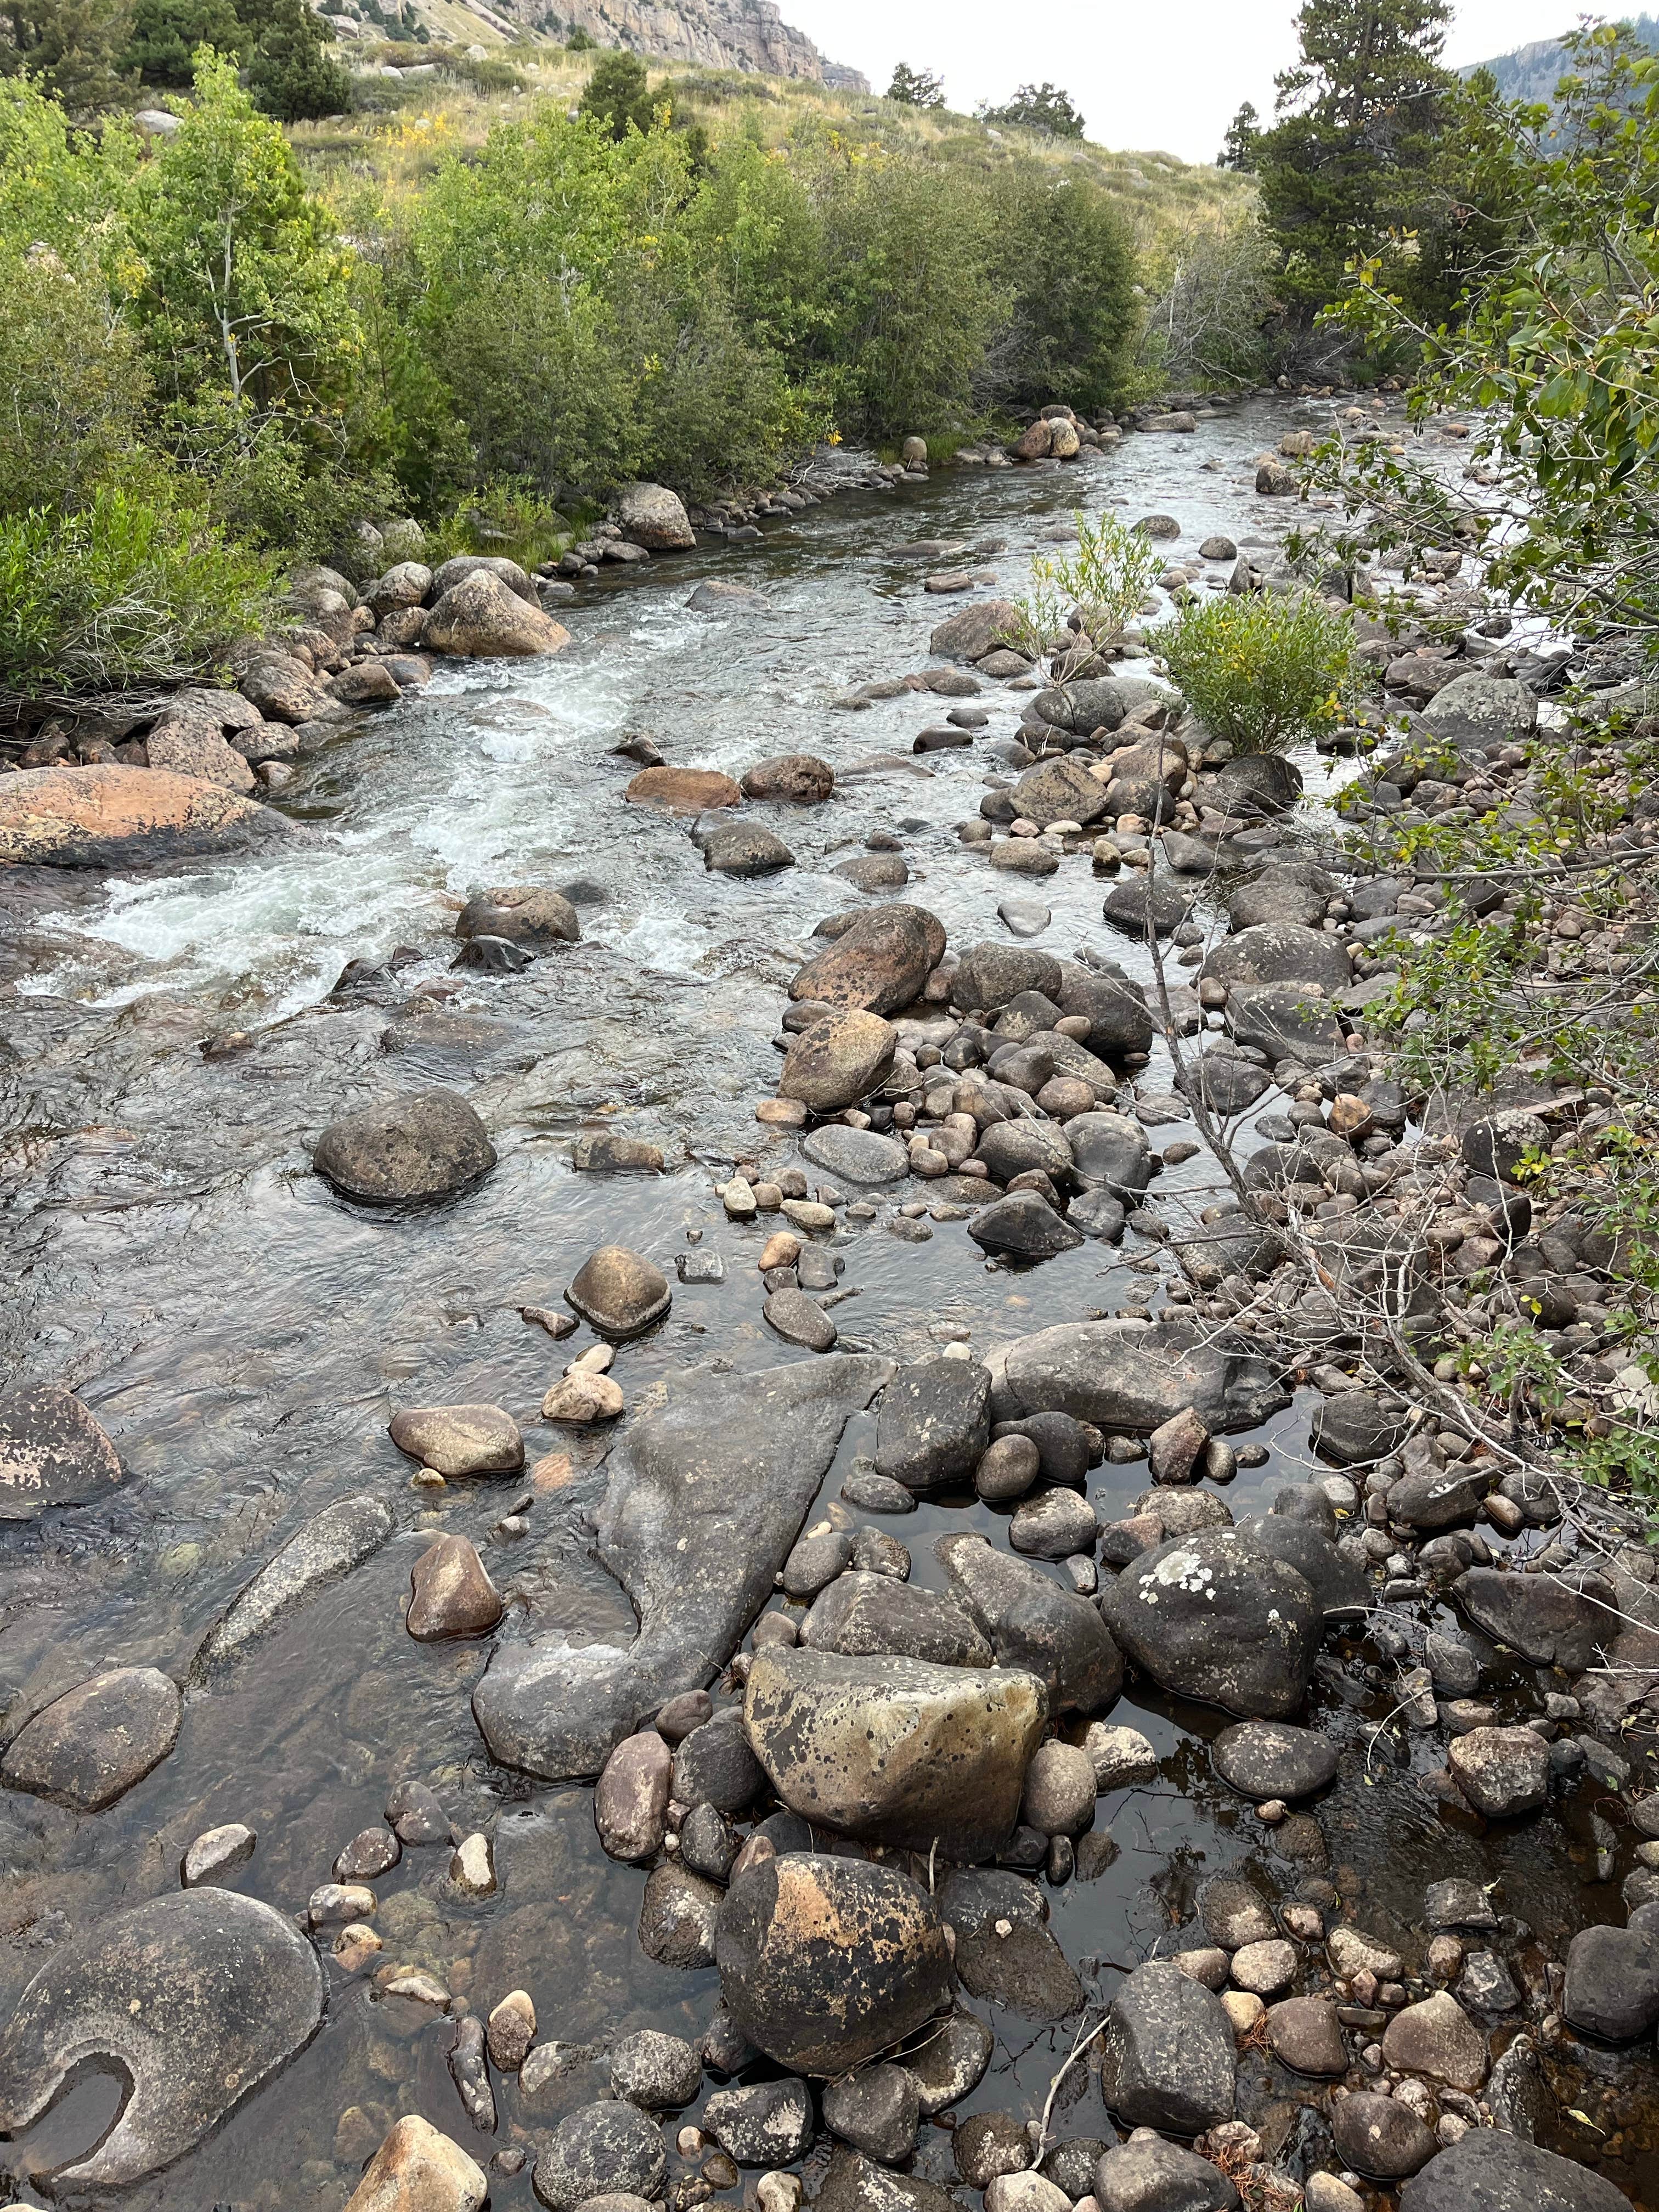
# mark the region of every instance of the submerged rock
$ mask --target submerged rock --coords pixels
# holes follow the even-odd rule
[[[418,2115],[410,2114],[398,2120],[374,2154],[344,2212],[479,2212],[489,2189],[487,2175],[459,2145]]]
[[[343,1117],[330,1124],[318,1141],[313,1154],[314,1169],[344,1195],[370,1205],[429,1199],[465,1188],[495,1167],[497,1157],[483,1123],[473,1108],[456,1093],[434,1086]]]
[[[1339,1759],[1334,1744],[1316,1730],[1279,1722],[1251,1719],[1221,1730],[1211,1746],[1212,1765],[1223,1780],[1256,1803],[1273,1799],[1292,1800],[1314,1794],[1335,1779]]]
[[[937,1905],[921,1887],[893,1867],[809,1853],[789,1853],[754,1866],[734,1882],[720,1911],[714,1949],[726,2010],[754,2045],[779,2063],[810,2075],[838,2075],[880,2054],[915,2032],[949,2001],[952,1983],[951,1960]]]
[[[100,2059],[122,2068],[133,2087],[118,2122],[93,2151],[55,2173],[54,2186],[91,2190],[122,2186],[162,2170],[194,2147],[234,2108],[303,2048],[321,2022],[324,1984],[315,1951],[290,1921],[264,1903],[221,1888],[178,1891],[102,1921],[54,1952],[26,1988],[0,2039],[0,2130],[16,2135],[40,2116],[68,2078]]]
[[[500,1646],[474,1696],[475,1715],[495,1757],[552,1780],[599,1773],[611,1749],[673,1693],[711,1680],[764,1606],[852,1413],[865,1407],[893,1372],[889,1361],[866,1354],[800,1363],[756,1376],[682,1377],[661,1409],[635,1422],[611,1457],[608,1487],[595,1512],[597,1556],[625,1589],[641,1620],[639,1637],[629,1648],[599,1644],[572,1651],[559,1634],[544,1642]]]
[[[292,1536],[239,1593],[203,1639],[192,1664],[192,1680],[202,1680],[269,1631],[282,1616],[309,1598],[322,1584],[356,1568],[388,1540],[393,1525],[390,1510],[380,1498],[366,1495],[339,1500]]]
[[[405,1409],[394,1416],[388,1429],[392,1442],[405,1454],[448,1478],[517,1471],[524,1463],[523,1438],[516,1423],[503,1408],[486,1403]]]
[[[0,1763],[0,1781],[84,1813],[101,1812],[169,1755],[178,1737],[182,1708],[179,1690],[171,1678],[152,1668],[126,1668],[103,1672],[65,1693],[30,1719],[13,1739]]]
[[[0,1397],[0,1521],[29,1519],[48,1506],[92,1504],[118,1486],[123,1475],[116,1448],[96,1419],[73,1394],[52,1385],[30,1385]]]
[[[999,1848],[1015,1826],[1026,1768],[1047,1720],[1047,1696],[1041,1680],[1019,1670],[938,1666],[894,1657],[853,1658],[805,1649],[773,1646],[755,1654],[745,1695],[744,1718],[756,1753],[781,1801],[808,1820],[851,1836],[927,1850],[937,1841],[950,1857],[971,1861]]]

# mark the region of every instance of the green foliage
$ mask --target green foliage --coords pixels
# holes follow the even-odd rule
[[[921,108],[943,108],[945,105],[942,78],[925,70],[915,70],[902,61],[896,64],[884,98],[900,104]]]
[[[1044,653],[1073,612],[1080,618],[1085,631],[1098,647],[1114,643],[1139,612],[1164,562],[1150,539],[1106,510],[1093,522],[1080,510],[1074,510],[1079,546],[1075,553],[1038,554],[1031,559],[1030,587],[1014,602],[1019,611],[1019,643],[1034,656]]]
[[[1009,102],[1002,107],[981,109],[984,120],[994,125],[1030,130],[1054,137],[1082,140],[1085,134],[1085,119],[1064,91],[1047,81],[1041,85],[1025,84],[1019,87]]]
[[[1265,333],[1275,309],[1272,246],[1254,212],[1228,222],[1206,221],[1173,236],[1146,265],[1146,273],[1159,289],[1141,324],[1140,358],[1158,387],[1235,389],[1260,382],[1267,368]]]
[[[5,0],[0,6],[0,78],[29,76],[51,97],[61,100],[67,112],[78,118],[89,118],[119,99],[123,89],[118,59],[125,33],[125,0]]]
[[[1339,718],[1352,678],[1354,635],[1352,616],[1309,593],[1291,596],[1264,592],[1201,600],[1150,634],[1153,648],[1207,730],[1243,752],[1281,750]]]
[[[620,50],[605,54],[594,68],[579,102],[579,112],[594,119],[613,139],[623,140],[630,126],[642,132],[651,130],[653,113],[645,63],[631,52]]]
[[[99,483],[117,474],[137,443],[149,386],[132,333],[118,318],[96,263],[72,267],[48,247],[21,252],[0,244],[0,293],[7,305],[0,320],[0,514],[15,514],[30,507],[79,508]]]
[[[228,544],[198,511],[161,491],[151,496],[106,485],[83,507],[65,516],[36,509],[0,521],[0,693],[15,695],[133,687],[211,669],[239,637],[258,626],[271,577],[265,563]]]
[[[1383,254],[1395,287],[1429,320],[1449,312],[1465,277],[1493,247],[1494,222],[1477,184],[1487,91],[1462,86],[1439,59],[1450,14],[1446,0],[1304,0],[1297,19],[1301,58],[1278,78],[1277,121],[1263,131],[1241,113],[1229,138],[1229,155],[1259,177],[1262,217],[1280,253],[1279,289],[1303,325],[1341,293],[1346,265],[1358,255]]]
[[[1257,165],[1257,147],[1261,134],[1260,117],[1253,103],[1247,101],[1241,105],[1228,129],[1222,149],[1218,157],[1218,166],[1244,173],[1253,172]]]
[[[1020,162],[1000,179],[994,268],[1012,301],[1008,318],[974,380],[975,399],[983,407],[1040,406],[1060,398],[1084,413],[1094,415],[1121,404],[1125,369],[1141,319],[1133,249],[1117,210],[1099,186],[1085,179],[1054,180],[1052,171],[1035,162]]]
[[[307,0],[275,0],[260,24],[246,65],[246,84],[255,101],[265,113],[285,122],[316,119],[343,112],[352,105],[351,78],[327,52],[325,33],[328,28]]]
[[[120,62],[124,70],[135,71],[144,87],[187,90],[192,83],[195,52],[203,44],[240,58],[251,41],[232,0],[134,0],[128,24],[128,40]]]
[[[582,26],[577,25],[573,27],[565,42],[568,51],[574,52],[594,51],[598,43]]]

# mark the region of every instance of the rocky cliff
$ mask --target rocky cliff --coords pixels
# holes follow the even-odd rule
[[[828,62],[805,35],[783,21],[774,0],[553,0],[560,21],[557,26],[531,0],[499,0],[512,15],[548,29],[580,27],[605,46],[626,46],[644,57],[826,82],[840,88],[868,91],[868,85],[860,73]]]

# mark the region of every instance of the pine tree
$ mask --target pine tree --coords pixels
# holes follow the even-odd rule
[[[1046,81],[1040,86],[1027,84],[1019,87],[1011,100],[1004,107],[981,110],[984,120],[994,125],[1030,130],[1056,137],[1081,139],[1085,131],[1085,119],[1062,89]]]
[[[902,60],[896,66],[885,98],[898,103],[922,108],[941,108],[945,106],[942,78],[928,70],[914,70]]]
[[[1246,101],[1240,106],[1229,128],[1216,166],[1243,173],[1254,171],[1257,166],[1259,143],[1261,135],[1259,114],[1253,103]]]

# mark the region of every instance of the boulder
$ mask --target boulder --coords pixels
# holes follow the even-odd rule
[[[817,757],[799,753],[769,757],[753,765],[740,778],[741,790],[750,799],[785,801],[799,805],[818,805],[830,799],[836,779],[830,765]]]
[[[1101,730],[1115,731],[1121,723],[1128,707],[1124,687],[1117,679],[1107,677],[1077,679],[1038,693],[1031,702],[1031,711],[1044,723],[1085,738]]]
[[[1576,1674],[1595,1664],[1619,1630],[1613,1587],[1597,1573],[1581,1573],[1571,1581],[1557,1575],[1529,1575],[1479,1567],[1470,1569],[1455,1580],[1451,1592],[1468,1620],[1493,1640],[1511,1649],[1534,1666],[1555,1666]]]
[[[978,1362],[939,1357],[902,1366],[883,1395],[874,1451],[877,1471],[919,1492],[969,1480],[989,1441],[991,1383],[988,1370]]]
[[[1088,1188],[1103,1188],[1120,1198],[1136,1203],[1152,1179],[1152,1158],[1146,1133],[1139,1123],[1114,1110],[1097,1110],[1073,1116],[1066,1127],[1065,1140],[1079,1180]]]
[[[1455,1781],[1474,1809],[1489,1819],[1510,1819],[1540,1808],[1547,1800],[1550,1772],[1549,1747],[1531,1729],[1520,1726],[1506,1728],[1483,1727],[1451,1739],[1447,1758]]]
[[[779,2168],[799,2160],[810,2146],[815,2129],[811,2094],[805,2082],[795,2077],[718,2089],[707,2101],[698,2123],[739,2166]]]
[[[744,1708],[750,1742],[780,1799],[804,1818],[850,1836],[927,1851],[936,1842],[952,1858],[972,1860],[998,1849],[1013,1830],[1027,1764],[1047,1723],[1047,1694],[1041,1681],[1023,1671],[936,1666],[903,1658],[854,1658],[799,1648],[768,1646],[753,1657]]]
[[[1011,601],[988,599],[963,609],[932,629],[928,648],[936,658],[974,662],[1020,635],[1021,612]]]
[[[411,1576],[411,1601],[405,1620],[409,1633],[418,1641],[434,1641],[483,1635],[498,1625],[504,1611],[503,1602],[472,1542],[459,1534],[440,1534],[414,1565]]]
[[[459,2145],[418,2115],[410,2114],[398,2121],[380,2144],[345,2208],[345,2212],[479,2212],[489,2189],[488,2176]]]
[[[1421,2001],[1404,2007],[1391,2018],[1382,2040],[1384,2061],[1390,2069],[1428,2077],[1469,2094],[1478,2091],[1486,2081],[1489,2062],[1486,2038],[1448,1990],[1439,1990]]]
[[[1415,2112],[1401,2099],[1358,2091],[1334,2103],[1330,2120],[1336,2148],[1345,2165],[1361,2173],[1383,2181],[1401,2179],[1419,2172],[1439,2150],[1437,2139]]]
[[[1016,784],[1011,796],[1018,813],[1046,830],[1051,823],[1070,820],[1086,825],[1107,811],[1106,784],[1093,774],[1085,761],[1073,754],[1065,754],[1028,770]]]
[[[951,1959],[938,1909],[925,1890],[892,1866],[808,1853],[787,1853],[754,1865],[733,1882],[719,1915],[714,1948],[725,2004],[733,2021],[756,2047],[781,2065],[811,2075],[839,2075],[881,2054],[918,2030],[949,2001],[952,1983]]]
[[[983,1668],[992,1663],[993,1648],[964,1610],[933,1592],[914,1588],[880,1573],[847,1572],[829,1583],[817,1598],[801,1628],[799,1640],[808,1649],[858,1658],[885,1654],[946,1666]]]
[[[706,870],[740,878],[754,878],[795,866],[795,857],[788,847],[763,824],[750,822],[720,823],[700,838]]]
[[[464,941],[483,936],[503,939],[538,953],[557,945],[578,943],[581,935],[579,918],[569,901],[553,890],[535,886],[511,885],[492,888],[472,896],[456,919],[456,936]]]
[[[704,1375],[674,1379],[664,1406],[632,1424],[609,1458],[607,1487],[593,1514],[596,1556],[634,1601],[641,1627],[631,1646],[600,1643],[572,1651],[559,1625],[529,1642],[499,1647],[474,1697],[474,1711],[495,1757],[552,1780],[599,1773],[612,1747],[674,1693],[707,1682],[725,1664],[768,1600],[853,1413],[866,1407],[894,1372],[889,1361],[870,1355],[849,1355],[738,1376]]]
[[[205,718],[175,711],[154,726],[145,737],[145,753],[149,769],[219,785],[231,791],[246,794],[256,789],[256,780],[246,759],[228,744],[217,725]]]
[[[674,813],[700,814],[707,811],[740,805],[743,795],[737,783],[720,772],[689,768],[658,766],[644,769],[630,781],[623,795],[628,802]]]
[[[102,2060],[132,2084],[118,2118],[92,2150],[54,2172],[53,2190],[102,2191],[125,2186],[165,2169],[197,2145],[309,2042],[322,2021],[324,1989],[317,1953],[289,1917],[258,1900],[216,1887],[176,1891],[136,1908],[94,1916],[83,1932],[57,1946],[24,1990],[0,2038],[0,2131],[14,2136],[33,2125],[70,2079]]]
[[[622,2191],[647,2200],[657,2196],[666,2172],[666,2154],[659,2126],[631,2104],[621,2100],[587,2105],[565,2115],[537,2158],[533,2178],[535,2194],[550,2212],[571,2212],[592,2197]]]
[[[804,1156],[839,1180],[864,1184],[878,1184],[897,1181],[908,1173],[908,1155],[901,1143],[872,1129],[860,1129],[832,1123],[813,1130],[801,1146]]]
[[[906,2065],[887,2063],[870,2066],[827,2085],[823,2094],[823,2121],[830,2132],[869,2156],[891,2165],[910,2157],[916,2146],[921,2106],[918,2082]]]
[[[1374,1594],[1363,1566],[1346,1556],[1319,1528],[1276,1512],[1264,1516],[1251,1516],[1238,1524],[1240,1534],[1296,1571],[1313,1591],[1324,1622],[1360,1619],[1369,1610]]]
[[[669,1310],[672,1296],[663,1272],[642,1255],[619,1246],[603,1246],[591,1253],[565,1292],[568,1301],[601,1336],[625,1340],[647,1330]]]
[[[1140,991],[1127,976],[1062,962],[1059,1003],[1064,1014],[1081,1017],[1091,1023],[1085,1043],[1096,1054],[1116,1055],[1149,1051],[1153,1032],[1152,1016]]]
[[[1188,2138],[1231,2118],[1235,2106],[1235,2041],[1231,2026],[1217,1996],[1169,1961],[1158,1960],[1139,1966],[1121,1983],[1106,2018],[1102,2040],[1101,2094],[1110,2112],[1131,2127],[1147,2127]]]
[[[763,593],[734,583],[712,579],[699,584],[684,604],[689,611],[712,615],[768,612],[768,603]]]
[[[1246,928],[1222,942],[1206,957],[1200,972],[1203,977],[1218,981],[1230,991],[1240,985],[1312,983],[1330,997],[1349,989],[1352,972],[1343,940],[1293,922],[1267,922]]]
[[[388,1428],[392,1441],[404,1454],[448,1478],[515,1472],[524,1464],[523,1438],[516,1423],[504,1408],[492,1405],[474,1404],[405,1409],[394,1416]]]
[[[393,1529],[392,1516],[382,1499],[367,1493],[338,1500],[292,1535],[239,1592],[204,1637],[192,1663],[191,1679],[200,1682],[234,1660],[325,1584],[352,1571],[385,1543]]]
[[[673,1759],[672,1796],[687,1807],[712,1803],[720,1813],[735,1817],[744,1814],[762,1792],[763,1776],[749,1741],[742,1711],[730,1706],[689,1732],[678,1746]]]
[[[123,1474],[116,1448],[96,1419],[72,1393],[53,1385],[28,1385],[0,1397],[0,1521],[32,1519],[48,1506],[94,1504],[118,1486]]]
[[[935,1548],[954,1594],[990,1642],[999,1667],[1024,1669],[1044,1681],[1051,1713],[1103,1711],[1122,1689],[1122,1659],[1096,1607],[1028,1561],[1000,1551],[977,1534],[940,1537]]]
[[[986,1251],[1018,1260],[1040,1261],[1079,1247],[1085,1242],[1082,1233],[1055,1211],[1037,1191],[1028,1189],[1006,1195],[981,1210],[969,1225],[969,1236]]]
[[[1537,700],[1535,693],[1522,681],[1471,671],[1455,677],[1437,689],[1421,716],[1424,726],[1434,737],[1452,739],[1498,740],[1530,734],[1537,726]]]
[[[790,986],[790,998],[889,1015],[915,1002],[945,951],[945,933],[932,916],[915,907],[896,902],[862,915],[797,973]]]
[[[428,599],[435,605],[453,588],[474,574],[482,574],[495,580],[532,609],[540,605],[536,585],[520,564],[505,556],[466,553],[453,556],[441,564],[432,575],[428,592]]]
[[[1408,2181],[1400,2194],[1401,2212],[1627,2212],[1629,2199],[1611,2179],[1581,2163],[1542,2148],[1505,2129],[1473,2128]]]
[[[681,1971],[696,1971],[713,1965],[716,1920],[723,1900],[722,1888],[672,1860],[655,1868],[647,1880],[636,1936],[643,1954],[659,1964]]]
[[[690,2103],[699,2093],[702,2069],[694,2048],[682,2037],[647,2028],[623,2038],[611,2053],[611,2081],[616,2095],[645,2110],[674,2110]]]
[[[1350,2060],[1334,2004],[1317,1996],[1286,1998],[1268,2008],[1264,2019],[1269,2045],[1276,2058],[1294,2072],[1316,2078],[1335,2078],[1346,2073]]]
[[[813,2212],[957,2212],[956,2197],[937,2184],[878,2165],[844,2143],[835,2145],[813,2205]]]
[[[428,1200],[457,1192],[476,1182],[495,1165],[497,1157],[483,1121],[467,1101],[452,1091],[434,1087],[364,1109],[331,1122],[317,1142],[313,1157],[314,1169],[343,1195],[367,1205]]]
[[[1128,935],[1145,939],[1148,933],[1160,939],[1169,936],[1188,919],[1192,894],[1164,876],[1153,879],[1138,872],[1120,881],[1107,895],[1102,905],[1104,919]]]
[[[1339,1054],[1345,1046],[1345,1024],[1333,1013],[1320,986],[1310,982],[1257,985],[1236,984],[1229,988],[1225,1015],[1229,1031],[1237,1044],[1262,1050],[1274,1061],[1287,1058],[1320,1064]]]
[[[58,1698],[29,1719],[12,1739],[0,1763],[0,1778],[9,1788],[22,1790],[84,1814],[105,1810],[168,1755],[177,1740],[183,1706],[179,1689],[171,1678],[152,1668],[124,1668],[102,1672]]]
[[[1257,1804],[1273,1799],[1294,1800],[1318,1793],[1335,1778],[1339,1760],[1334,1745],[1319,1731],[1281,1722],[1249,1720],[1223,1729],[1210,1745],[1212,1769],[1229,1785]]]
[[[778,1095],[799,1100],[817,1114],[834,1114],[853,1105],[881,1086],[892,1067],[897,1036],[890,1024],[878,1016],[857,1008],[844,1008],[812,1024],[795,1036],[786,1055]]]
[[[1303,1705],[1322,1627],[1318,1602],[1302,1576],[1231,1528],[1215,1528],[1169,1540],[1143,1554],[1103,1591],[1100,1607],[1117,1644],[1163,1688],[1248,1717],[1285,1718]]]
[[[284,836],[289,828],[285,817],[220,784],[157,769],[100,765],[22,769],[0,779],[0,864],[127,872],[187,859],[240,852]]]
[[[435,599],[422,641],[428,650],[464,657],[526,657],[558,653],[569,643],[569,634],[561,623],[521,598],[498,577],[476,568]],[[434,588],[444,573],[441,568],[434,579]]]
[[[973,2013],[959,2009],[934,2022],[927,2039],[904,2058],[905,2069],[918,2086],[920,2116],[928,2118],[947,2109],[973,2092],[987,2071],[994,2045],[991,2029]]]
[[[1583,1929],[1572,1940],[1567,1951],[1562,2014],[1571,2027],[1610,2043],[1627,2043],[1651,2031],[1659,2019],[1659,1936],[1636,1929],[1602,1925]]]
[[[623,489],[618,503],[618,516],[626,539],[653,550],[690,550],[697,542],[680,495],[664,486],[639,481]]]
[[[1212,1434],[1256,1425],[1289,1401],[1267,1363],[1252,1354],[1229,1352],[1180,1323],[1145,1323],[1120,1320],[1059,1324],[1010,1344],[1001,1364],[1011,1413],[1063,1412],[1111,1434],[1148,1434],[1172,1415],[1192,1407]]]
[[[1065,965],[1051,955],[1029,946],[983,941],[966,948],[950,978],[951,1006],[966,1012],[1000,1010],[1023,993],[1034,992],[1053,1003],[1059,1002],[1065,979]]]
[[[641,1863],[653,1858],[663,1844],[672,1774],[672,1754],[665,1740],[653,1728],[626,1737],[610,1754],[596,1783],[593,1809],[596,1830],[606,1855],[624,1863]]]
[[[1092,2186],[1097,2212],[1234,2212],[1240,2202],[1237,2189],[1216,2163],[1178,2145],[1156,2138],[1132,2140],[1104,2153],[1095,2166]]]

